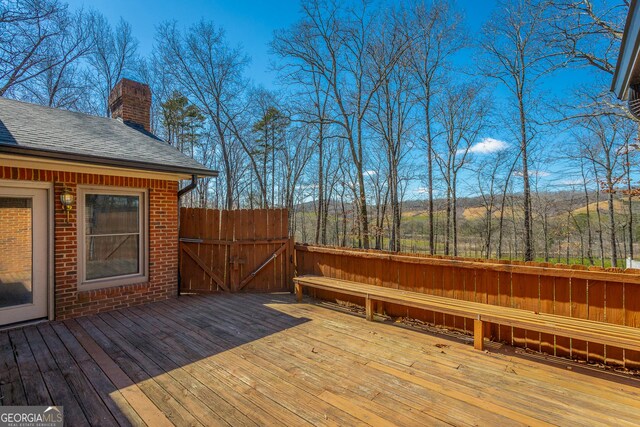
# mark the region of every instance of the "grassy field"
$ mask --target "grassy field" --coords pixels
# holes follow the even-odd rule
[[[536,261],[545,262],[544,257],[539,256],[547,250],[550,256],[547,262],[554,264],[589,265],[588,258],[582,258],[581,254],[586,252],[587,231],[590,219],[593,254],[600,255],[599,234],[601,229],[603,237],[604,255],[610,253],[609,220],[606,201],[600,201],[600,217],[598,217],[595,203],[590,204],[590,218],[587,218],[586,206],[572,208],[570,216],[568,211],[563,209],[571,206],[555,206],[549,216],[545,218],[546,231],[538,214],[534,214],[534,238]],[[483,251],[486,231],[485,211],[482,206],[468,204],[458,210],[458,255],[462,257],[477,258],[485,258]],[[401,250],[405,252],[429,253],[429,216],[424,204],[415,202],[410,209],[405,209],[402,214],[401,237]],[[513,212],[511,207],[506,207],[504,222],[502,252],[504,259],[522,260],[523,250],[523,240],[521,234],[522,212],[517,209]],[[628,205],[617,199],[614,205],[616,214],[617,242],[619,256],[618,267],[624,267],[624,258],[628,248]],[[315,240],[316,215],[312,210],[296,212],[296,240],[313,244]],[[327,244],[338,246],[342,244],[344,230],[341,219],[331,212],[327,226]],[[441,207],[434,212],[436,240],[436,254],[444,254],[444,239],[446,224],[446,212]],[[354,211],[350,210],[347,217],[346,246],[358,247],[357,224],[353,216]],[[389,219],[385,220],[383,229],[375,229],[375,219],[371,217],[370,222],[372,233],[382,233],[381,249],[388,249],[389,235]],[[492,233],[492,258],[496,258],[499,212],[495,211],[493,215]],[[634,236],[640,236],[640,220],[634,220]],[[594,265],[601,266],[603,262],[598,258],[594,258]],[[605,258],[604,267],[611,267],[611,261]],[[634,243],[635,253],[640,253],[639,244]],[[635,218],[640,218],[640,203],[636,212]],[[371,244],[376,244],[372,237]],[[566,258],[568,248],[569,259]]]
[[[428,241],[421,239],[402,239],[401,244],[402,250],[408,252],[423,253],[425,254],[429,252]],[[547,262],[552,264],[575,265],[590,265],[588,258],[572,257],[569,258],[568,263],[566,256],[560,257],[551,257],[547,260],[543,257],[537,257],[533,260],[536,262]],[[468,251],[470,252],[459,251],[459,256],[471,258],[484,258],[479,251]],[[436,246],[436,253],[441,254],[444,252],[444,244],[438,243]],[[626,267],[624,259],[619,259],[617,267],[622,268]],[[607,268],[611,267],[611,259],[604,259],[604,267]],[[523,257],[515,257],[511,258],[507,257],[502,257],[503,260],[523,260]],[[594,266],[601,266],[601,258],[594,258]]]

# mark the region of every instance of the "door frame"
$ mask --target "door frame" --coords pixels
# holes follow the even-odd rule
[[[46,275],[47,279],[46,288],[47,301],[46,305],[47,309],[47,314],[46,318],[53,321],[55,317],[55,311],[54,276],[54,244],[55,216],[54,183],[50,182],[0,179],[0,186],[16,188],[26,188],[46,190],[47,194],[46,201],[45,215],[47,216],[47,234],[47,271]]]

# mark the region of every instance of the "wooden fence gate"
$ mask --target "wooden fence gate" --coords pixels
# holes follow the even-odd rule
[[[180,293],[240,292],[271,292],[291,290],[293,245],[293,241],[288,234],[288,213],[286,209],[232,210],[221,210],[194,208],[180,208]]]

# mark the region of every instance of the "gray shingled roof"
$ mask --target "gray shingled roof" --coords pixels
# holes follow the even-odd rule
[[[51,108],[0,97],[0,153],[9,153],[103,165],[149,170],[211,176],[216,176],[217,172],[209,169],[170,146],[152,134],[129,126],[118,120]]]

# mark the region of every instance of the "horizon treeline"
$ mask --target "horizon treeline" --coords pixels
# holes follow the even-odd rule
[[[638,123],[609,90],[629,6],[625,0],[496,0],[490,18],[473,32],[454,1],[348,2],[301,0],[298,19],[289,27],[276,30],[268,43],[277,78],[273,89],[256,84],[249,73],[250,59],[242,47],[231,43],[220,26],[206,17],[189,27],[174,21],[157,22],[153,52],[142,55],[133,32],[136,22],[111,22],[95,9],[72,9],[62,0],[6,0],[0,6],[0,96],[108,117],[108,93],[123,76],[149,84],[153,92],[152,131],[168,143],[221,174],[218,179],[203,179],[182,204],[223,209],[288,207],[291,233],[304,242],[459,256],[489,257],[618,266],[624,257],[633,257],[638,227],[634,219],[638,169]],[[422,207],[406,213],[406,200],[423,199]],[[471,195],[478,202],[473,207],[460,202]],[[571,194],[570,201],[557,198],[554,194]]]

